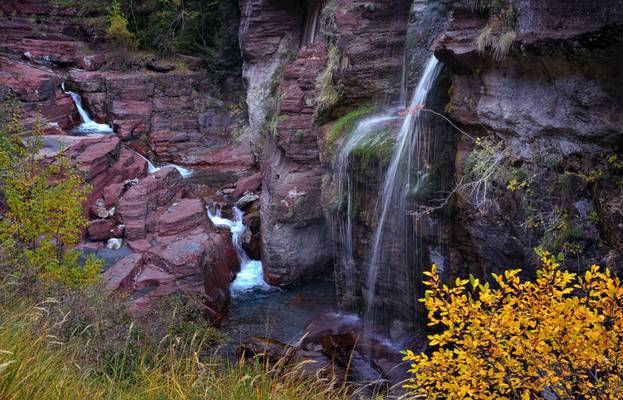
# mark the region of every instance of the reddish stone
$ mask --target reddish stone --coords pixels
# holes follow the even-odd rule
[[[225,315],[230,299],[229,286],[231,282],[240,268],[238,259],[229,234],[212,234],[210,238],[211,242],[208,250],[206,262],[203,266],[203,286],[205,291],[207,311],[209,318],[217,324]]]
[[[103,241],[108,239],[112,237],[113,221],[109,219],[99,219],[90,221],[87,229],[89,238],[95,241]]]
[[[138,184],[133,186],[128,189],[119,202],[119,213],[126,227],[126,236],[128,240],[135,240],[144,239],[149,230],[148,226],[155,210],[169,203],[182,188],[182,178],[180,174],[176,169],[171,167],[162,169],[141,180]]]
[[[79,59],[79,64],[80,68],[90,71],[94,71],[99,69],[105,64],[106,60],[106,55],[103,53],[96,53],[96,54],[84,56]]]
[[[53,100],[56,98],[56,89],[60,84],[60,78],[50,70],[43,68],[36,68],[24,63],[0,56],[0,87],[7,87],[12,89],[17,95],[20,100],[30,102]]]
[[[197,199],[183,199],[178,202],[172,204],[161,216],[158,222],[158,234],[162,236],[169,236],[179,234],[207,224],[208,219],[206,210],[201,200]]]
[[[118,119],[113,121],[113,126],[117,134],[121,139],[125,140],[135,138],[148,133],[150,129],[147,121],[142,119],[132,119],[126,120]]]
[[[90,206],[89,211],[91,217],[95,218],[104,219],[108,217],[109,215],[109,210],[105,207],[103,202],[100,202],[99,200]]]
[[[137,100],[113,100],[111,110],[111,116],[114,118],[148,118],[151,114],[151,105],[149,102]]]
[[[104,289],[109,294],[118,290],[126,290],[132,288],[134,279],[140,270],[143,262],[143,257],[139,254],[130,254],[117,262],[108,270],[103,275]]]
[[[124,236],[125,230],[125,225],[118,225],[113,228],[112,233],[113,237],[117,238],[121,238]]]
[[[117,184],[112,184],[105,187],[102,193],[105,206],[108,207],[116,206],[123,190],[124,184],[122,183],[115,183]]]
[[[254,174],[240,179],[235,183],[235,189],[231,195],[235,198],[239,198],[247,192],[256,192],[260,189],[262,182],[262,176],[260,172]]]

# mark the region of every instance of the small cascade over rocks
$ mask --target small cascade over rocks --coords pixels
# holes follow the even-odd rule
[[[366,282],[367,288],[364,294],[365,308],[364,321],[368,332],[377,321],[377,317],[384,317],[383,302],[375,301],[378,277],[381,272],[388,273],[385,269],[391,268],[392,260],[398,256],[407,266],[408,276],[392,275],[393,279],[406,281],[409,298],[417,298],[418,292],[416,288],[421,277],[420,271],[422,250],[418,242],[418,224],[410,224],[412,200],[420,189],[425,186],[428,173],[426,149],[422,142],[428,131],[428,126],[421,110],[441,70],[442,66],[433,55],[429,61],[414,93],[409,107],[404,114],[404,120],[400,129],[390,162],[379,197],[378,212],[378,224],[375,234]]]
[[[193,173],[193,171],[189,169],[173,164],[167,164],[156,167],[152,162],[145,158],[148,164],[148,173],[150,174],[154,173],[163,168],[168,167],[172,167],[176,169],[182,176],[183,178],[187,178],[191,176]]]
[[[79,135],[98,134],[114,134],[113,128],[106,124],[101,124],[96,122],[92,120],[86,111],[83,107],[80,95],[74,92],[65,90],[64,81],[61,85],[63,92],[71,97],[78,111],[83,122],[76,130]]]
[[[240,262],[241,269],[231,285],[231,292],[233,297],[239,297],[258,292],[266,292],[278,289],[265,282],[263,275],[262,262],[258,260],[252,260],[247,254],[242,245],[242,237],[247,228],[244,224],[243,214],[241,210],[233,206],[234,220],[223,218],[221,208],[216,208],[214,214],[209,207],[207,209],[208,217],[216,227],[229,229],[231,231],[233,244]]]
[[[144,156],[138,153],[135,153],[142,157],[147,163],[147,170],[148,174],[152,174],[162,169],[162,168],[171,167],[175,168],[179,172],[181,176],[185,179],[193,175],[194,171],[174,164],[168,164],[162,165],[157,167],[148,159]]]

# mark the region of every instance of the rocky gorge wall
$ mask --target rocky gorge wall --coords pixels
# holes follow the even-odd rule
[[[237,267],[227,236],[213,228],[200,211],[213,202],[232,203],[248,192],[260,198],[249,209],[247,217],[253,237],[245,247],[262,260],[266,279],[274,285],[288,285],[315,278],[333,269],[340,306],[356,309],[361,307],[376,226],[378,194],[386,170],[396,129],[380,131],[384,145],[365,149],[349,158],[349,172],[354,182],[354,212],[346,216],[336,190],[334,159],[350,127],[343,118],[354,112],[361,116],[408,99],[432,51],[446,65],[426,106],[450,118],[479,142],[475,143],[439,117],[430,116],[431,132],[421,144],[429,150],[424,161],[431,176],[428,189],[416,205],[436,208],[423,216],[414,211],[408,220],[413,265],[394,253],[385,273],[380,274],[373,299],[396,311],[389,318],[416,320],[419,269],[437,261],[451,277],[535,264],[534,247],[565,253],[571,269],[596,262],[620,269],[623,233],[621,204],[623,165],[620,113],[623,89],[620,67],[622,8],[619,0],[609,0],[599,6],[578,0],[570,2],[514,0],[509,3],[517,13],[510,53],[498,60],[478,50],[478,38],[495,17],[466,3],[444,0],[336,0],[297,2],[281,0],[240,0],[239,40],[244,64],[242,77],[216,86],[193,58],[185,58],[184,66],[168,71],[143,65],[124,72],[107,69],[103,37],[72,10],[46,0],[2,1],[0,20],[0,93],[15,92],[29,120],[40,107],[47,122],[47,134],[65,137],[81,121],[70,98],[60,88],[61,82],[80,94],[90,115],[115,127],[116,137],[78,143],[67,151],[94,187],[89,206],[90,227],[85,234],[91,248],[101,248],[104,239],[124,238],[134,252],[110,270],[111,289],[136,293],[136,309],[177,291],[202,295],[214,319],[222,317],[229,301],[227,287]],[[334,229],[348,217],[353,222],[355,266],[341,265],[335,256],[344,246]],[[176,163],[198,169],[196,180],[183,180],[170,169],[148,176],[146,163],[137,152],[159,163]],[[491,172],[486,196],[471,190],[483,168]],[[457,186],[464,186],[441,210],[434,207]]]
[[[261,203],[262,232],[265,273],[269,281],[276,284],[290,284],[317,275],[331,266],[333,259],[333,246],[321,202],[321,184],[323,173],[321,146],[324,125],[350,109],[386,97],[399,95],[403,49],[409,5],[408,1],[370,2],[340,0],[323,2],[310,2],[304,8],[277,1],[245,1],[241,3],[242,17],[240,36],[245,62],[245,76],[248,89],[248,104],[251,117],[248,134],[263,144],[261,161],[264,187]],[[306,15],[315,7],[320,7],[320,32],[310,44],[301,41]],[[323,100],[325,94],[319,82],[324,75],[326,84],[324,90],[335,94],[328,104]]]
[[[468,6],[457,6],[435,46],[435,55],[453,70],[450,102],[446,108],[451,118],[482,139],[481,145],[462,137],[457,154],[455,183],[476,178],[473,166],[494,148],[503,155],[503,162],[496,168],[488,199],[478,198],[471,192],[460,192],[456,202],[455,219],[454,275],[463,275],[469,271],[480,274],[498,270],[507,266],[526,267],[530,275],[537,260],[533,248],[541,247],[554,253],[563,252],[569,269],[576,270],[598,262],[621,272],[621,211],[620,163],[622,122],[620,114],[623,85],[620,76],[622,10],[620,1],[608,1],[599,3],[515,0],[511,2],[517,16],[514,40],[508,54],[498,62],[479,52],[476,45],[478,37],[490,21],[486,14],[475,12]]]
[[[144,315],[172,296],[179,296],[192,307],[201,310],[215,324],[225,316],[230,299],[229,286],[240,266],[228,232],[215,228],[208,219],[205,207],[216,202],[235,201],[247,194],[255,200],[260,187],[255,157],[250,148],[236,140],[247,117],[240,82],[227,78],[221,87],[201,66],[201,61],[193,57],[180,56],[172,63],[154,58],[142,59],[109,45],[103,32],[93,21],[101,16],[84,14],[79,7],[62,6],[49,0],[28,0],[0,2],[0,97],[3,101],[12,96],[21,104],[22,125],[27,129],[38,115],[45,129],[39,156],[43,162],[52,162],[61,152],[81,171],[92,190],[85,205],[85,216],[89,219],[79,248],[88,253],[95,253],[107,261],[103,277],[105,291],[111,295],[125,297],[133,314]],[[81,118],[72,99],[64,90],[76,91],[91,119],[113,126],[114,135],[80,131]],[[244,245],[258,252],[257,204],[247,204],[249,211],[246,220],[251,229]],[[183,177],[176,168],[148,168],[148,158],[155,164],[177,163],[192,168],[193,178]],[[124,56],[127,62],[117,63]]]

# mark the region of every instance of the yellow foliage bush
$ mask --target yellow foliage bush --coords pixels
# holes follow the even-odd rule
[[[425,283],[428,287],[423,301],[428,311],[429,325],[442,327],[441,333],[429,335],[429,344],[434,350],[429,354],[416,354],[406,350],[404,359],[410,362],[411,378],[406,386],[416,394],[428,399],[518,399],[522,400],[543,398],[562,399],[623,399],[623,290],[619,278],[595,265],[581,275],[559,270],[559,260],[544,251],[540,257],[543,263],[535,281],[522,282],[519,277],[520,270],[509,270],[502,275],[492,274],[498,288],[494,289],[472,277],[468,280],[457,279],[453,288],[443,284],[435,266],[426,275],[430,278]]]
[[[137,46],[137,41],[133,33],[129,31],[127,18],[123,14],[119,1],[119,0],[112,1],[109,11],[109,26],[106,33],[107,38],[114,43],[129,49],[135,49]]]
[[[9,116],[9,123],[0,124],[0,194],[6,205],[7,209],[4,215],[0,215],[0,250],[12,256],[14,266],[24,264],[47,281],[59,282],[71,286],[94,283],[97,279],[102,262],[94,257],[88,257],[82,266],[79,260],[81,253],[73,248],[79,242],[83,229],[88,225],[84,215],[83,205],[91,189],[77,169],[73,167],[67,159],[60,155],[53,160],[45,161],[38,158],[38,153],[42,146],[42,137],[44,130],[41,122],[38,117],[31,131],[25,130],[20,123],[20,110],[16,100],[12,98],[0,107]]]

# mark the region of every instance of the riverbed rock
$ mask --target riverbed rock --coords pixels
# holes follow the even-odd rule
[[[112,235],[113,225],[113,221],[109,219],[97,219],[89,222],[87,229],[88,233],[90,239],[96,241],[101,241],[108,240]]]
[[[189,231],[196,227],[205,226],[208,222],[206,210],[201,200],[197,199],[183,199],[172,204],[160,217],[158,221],[158,234],[161,236],[172,236],[181,233],[185,231]]]
[[[234,198],[238,198],[242,196],[248,192],[257,192],[261,188],[262,176],[261,172],[257,172],[247,177],[241,178],[234,184],[235,190],[230,194]]]
[[[154,212],[157,208],[162,207],[169,203],[175,197],[182,187],[182,178],[179,172],[173,167],[166,167],[150,175],[146,178],[142,180],[136,185],[130,187],[119,201],[119,213],[122,220],[126,227],[125,231],[127,240],[137,240],[144,239],[148,232],[153,231],[156,221]]]

